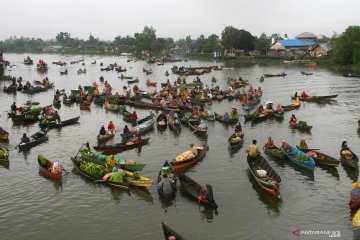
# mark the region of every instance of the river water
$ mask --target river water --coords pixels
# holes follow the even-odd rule
[[[124,127],[123,116],[108,112],[93,104],[90,111],[80,111],[78,105],[60,107],[59,113],[63,120],[80,115],[80,124],[49,131],[49,141],[26,152],[17,152],[15,148],[23,133],[33,134],[39,129],[38,124],[14,126],[6,112],[14,100],[19,104],[28,100],[37,101],[44,105],[52,104],[54,89],[33,96],[20,93],[15,95],[0,93],[0,125],[10,132],[10,141],[4,144],[11,150],[9,168],[0,167],[0,225],[1,239],[55,239],[163,239],[161,222],[165,222],[187,239],[297,239],[292,232],[297,229],[301,231],[340,231],[341,239],[354,239],[348,202],[352,182],[358,178],[340,165],[336,170],[328,170],[316,167],[313,175],[306,174],[290,164],[266,158],[282,179],[280,200],[269,195],[258,187],[248,168],[245,151],[254,138],[261,147],[267,136],[272,136],[278,145],[284,139],[295,146],[303,136],[311,148],[319,148],[323,152],[338,159],[341,142],[346,139],[352,151],[360,154],[357,124],[360,108],[359,97],[360,79],[344,78],[325,69],[315,68],[313,76],[303,76],[300,72],[305,68],[287,65],[279,66],[240,65],[230,62],[225,63],[190,61],[175,64],[179,66],[199,66],[223,64],[233,70],[214,71],[199,77],[210,86],[212,75],[219,80],[216,84],[227,89],[226,77],[233,76],[248,79],[255,88],[261,86],[263,91],[262,104],[271,99],[274,103],[290,104],[290,96],[304,89],[311,95],[322,95],[339,94],[336,103],[328,104],[302,103],[301,109],[286,113],[284,122],[269,119],[259,124],[244,123],[244,117],[240,118],[245,135],[244,146],[237,151],[229,151],[227,139],[234,131],[233,127],[226,126],[218,122],[208,122],[208,138],[199,137],[184,127],[178,136],[168,130],[160,132],[155,129],[145,135],[151,138],[150,143],[139,150],[132,150],[119,154],[124,158],[133,159],[146,164],[143,174],[154,179],[165,160],[170,160],[188,149],[188,143],[200,144],[207,143],[210,149],[202,161],[187,171],[188,175],[202,184],[208,183],[212,184],[215,200],[219,206],[217,212],[199,205],[178,189],[175,200],[168,202],[160,199],[155,187],[144,190],[121,191],[88,181],[72,170],[71,156],[76,155],[82,144],[87,141],[93,146],[96,142],[96,137],[101,125],[113,121],[118,129]],[[90,85],[102,76],[120,93],[126,81],[118,79],[116,71],[101,72],[99,63],[103,61],[104,67],[111,63],[116,63],[127,68],[126,76],[139,76],[140,88],[154,91],[154,87],[145,87],[145,79],[166,83],[165,70],[171,71],[172,63],[161,66],[149,65],[142,61],[127,63],[124,57],[84,56],[87,74],[77,75],[76,71],[84,66],[77,64],[59,67],[50,63],[57,60],[67,61],[81,59],[82,56],[42,55],[31,54],[36,63],[41,57],[50,65],[47,74],[38,73],[34,65],[29,67],[22,64],[25,54],[5,54],[4,58],[15,65],[9,73],[15,76],[22,76],[25,81],[41,80],[46,77],[55,82],[55,89],[76,89],[78,85]],[[44,154],[48,159],[59,160],[70,173],[63,176],[62,185],[44,177],[38,171],[37,154]],[[292,114],[314,126],[310,135],[288,128],[287,121]],[[213,103],[212,110],[222,114],[233,106],[241,109],[240,101],[225,101]],[[278,73],[287,72],[287,77],[267,78],[261,84],[258,78],[265,73]],[[303,239],[327,239],[328,235],[302,235]],[[147,76],[142,71],[143,67],[151,68],[154,73]],[[118,133],[109,143],[122,141]],[[145,116],[148,111],[136,109],[139,116]],[[60,76],[60,70],[68,69],[69,74]],[[170,73],[169,79],[172,83],[178,77]],[[2,88],[9,83],[0,82]],[[89,64],[96,59],[97,65]]]

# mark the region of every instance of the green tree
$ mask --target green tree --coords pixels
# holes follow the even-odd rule
[[[71,38],[71,34],[67,32],[61,32],[56,36],[56,40],[63,46],[66,46]]]
[[[360,26],[350,26],[339,36],[334,36],[331,41],[333,46],[333,55],[336,63],[338,63],[344,65],[355,64],[359,64],[360,62]]]
[[[225,49],[236,48],[238,47],[239,37],[239,30],[236,28],[232,26],[226,26],[222,32],[221,37],[221,42]]]
[[[261,55],[266,55],[267,50],[270,48],[271,41],[270,37],[269,37],[264,33],[263,33],[259,36],[261,37],[256,38],[256,40],[255,42],[259,50]]]
[[[146,50],[150,51],[152,45],[156,39],[156,30],[152,27],[145,26],[142,33],[136,33],[135,36],[135,42],[136,50],[139,51]]]

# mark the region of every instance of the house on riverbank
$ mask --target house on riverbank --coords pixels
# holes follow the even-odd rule
[[[330,49],[328,44],[321,43],[321,45],[318,41],[318,37],[314,34],[308,32],[304,32],[296,36],[295,39],[280,39],[275,41],[270,48],[267,55],[271,57],[283,58],[292,59],[300,59],[306,57],[315,57],[326,56]]]

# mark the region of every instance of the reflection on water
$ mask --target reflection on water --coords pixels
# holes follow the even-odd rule
[[[354,182],[357,182],[358,181],[359,169],[360,168],[353,169],[355,168],[351,168],[347,166],[342,165],[345,171],[348,178]]]
[[[249,180],[252,185],[253,189],[257,192],[258,198],[261,202],[262,201],[269,211],[268,213],[273,216],[279,216],[282,202],[281,197],[281,185],[280,188],[280,196],[276,197],[271,195],[264,190],[260,187],[252,174],[249,169],[247,169],[247,173]]]
[[[50,159],[59,160],[68,171],[72,169],[71,157],[77,155],[81,145],[88,141],[92,147],[97,145],[97,136],[100,126],[112,120],[117,128],[122,130],[125,125],[121,115],[105,111],[102,106],[91,104],[91,111],[80,110],[78,104],[63,106],[58,110],[62,120],[80,116],[79,124],[48,131],[49,140],[27,151],[18,152],[15,148],[24,133],[33,134],[39,130],[38,124],[14,125],[5,112],[9,110],[13,101],[20,104],[30,100],[39,102],[41,107],[52,103],[54,90],[32,95],[20,93],[13,95],[3,94],[0,89],[0,126],[10,133],[10,141],[2,144],[11,149],[9,170],[0,165],[0,215],[7,219],[2,222],[2,238],[15,240],[27,238],[45,240],[42,226],[48,226],[46,231],[56,239],[63,239],[64,235],[58,235],[58,229],[66,229],[66,235],[72,238],[79,238],[96,239],[98,228],[88,228],[100,224],[103,238],[110,239],[117,234],[112,224],[101,224],[111,222],[118,223],[123,239],[159,239],[163,237],[157,227],[161,221],[171,220],[175,224],[190,223],[191,229],[186,228],[189,239],[232,239],[237,236],[242,239],[269,239],[268,233],[280,240],[287,240],[293,226],[306,227],[310,219],[316,222],[320,229],[339,228],[344,239],[352,239],[351,221],[347,204],[352,182],[358,179],[358,173],[340,167],[333,169],[315,169],[315,173],[303,172],[287,161],[267,158],[274,169],[282,178],[281,192],[282,200],[278,200],[260,189],[248,171],[245,150],[254,138],[261,147],[268,136],[272,136],[277,144],[284,140],[295,146],[303,136],[310,146],[315,146],[330,155],[337,155],[342,140],[347,140],[356,154],[360,151],[358,147],[360,133],[356,134],[358,116],[354,114],[360,111],[359,93],[360,81],[356,78],[344,78],[324,69],[313,69],[314,76],[302,76],[303,67],[286,65],[273,66],[249,64],[240,66],[238,62],[229,61],[224,65],[234,70],[215,71],[199,76],[206,85],[228,90],[227,77],[247,78],[254,88],[262,87],[262,105],[268,100],[286,105],[291,103],[290,96],[304,89],[311,95],[327,95],[338,94],[337,102],[319,104],[304,102],[299,109],[287,112],[283,121],[269,119],[254,124],[247,122],[242,126],[245,134],[243,147],[233,151],[228,149],[228,138],[234,131],[234,127],[217,122],[206,122],[208,127],[207,136],[198,135],[185,126],[177,133],[168,129],[155,128],[143,136],[151,138],[150,143],[141,148],[119,153],[120,158],[131,159],[147,164],[141,174],[155,179],[164,161],[173,159],[183,152],[189,150],[189,142],[198,145],[208,144],[210,148],[204,159],[189,169],[200,183],[211,183],[214,187],[214,197],[221,213],[218,217],[213,209],[201,206],[180,191],[172,201],[163,201],[159,197],[155,186],[145,190],[133,189],[126,191],[111,188],[91,181],[72,171],[64,177],[60,186],[38,174],[37,156],[42,153]],[[195,66],[213,65],[218,63],[194,61],[167,64],[163,66],[149,65],[143,61],[127,62],[127,57],[111,56],[71,56],[30,54],[34,60],[43,59],[50,64],[48,72],[39,74],[33,66],[22,65],[26,54],[5,54],[4,58],[16,65],[11,73],[29,80],[41,80],[46,77],[55,82],[55,89],[65,89],[67,94],[80,85],[90,85],[101,76],[110,83],[114,90],[121,92],[127,81],[121,81],[115,71],[101,72],[99,62],[104,62],[104,67],[115,62],[127,68],[126,76],[140,77],[139,88],[151,92],[156,88],[148,88],[145,83],[146,79],[163,83],[168,79],[173,83],[178,76],[171,73],[172,65]],[[241,108],[241,101],[213,101],[208,110],[223,114],[233,107]],[[292,114],[313,126],[311,133],[290,129],[287,123]],[[73,60],[85,58],[86,75],[77,75],[80,64],[71,64],[61,68],[50,63],[60,59]],[[287,77],[266,79],[260,83],[258,77],[266,73],[287,72]],[[117,133],[107,144],[122,142],[121,136]],[[59,205],[54,216],[48,209],[55,203]],[[154,74],[146,75],[141,71],[143,67],[152,69]],[[148,110],[136,109],[139,116],[148,115]],[[66,69],[70,73],[66,76],[60,76],[60,72]],[[64,217],[78,224],[73,225],[63,221]],[[210,81],[213,76],[219,80],[215,84]],[[188,75],[186,81],[191,81],[196,77]],[[1,89],[10,82],[0,82]],[[114,214],[114,210],[121,213],[121,223],[118,214]],[[19,222],[28,222],[20,228]],[[165,70],[171,74],[165,78]],[[215,227],[207,227],[208,221]],[[253,227],[261,224],[255,232]],[[127,107],[128,111],[134,111],[132,107]],[[239,120],[244,123],[243,114]],[[96,59],[98,64],[90,64]],[[100,84],[100,92],[104,85]]]

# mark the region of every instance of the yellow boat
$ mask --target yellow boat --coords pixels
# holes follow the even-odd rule
[[[125,179],[126,179],[128,183],[132,186],[143,187],[151,187],[153,183],[153,180],[147,177],[140,175],[136,172],[133,172],[125,171],[126,175]]]
[[[355,230],[360,228],[360,209],[359,209],[354,216],[352,220],[352,226],[353,230]]]

